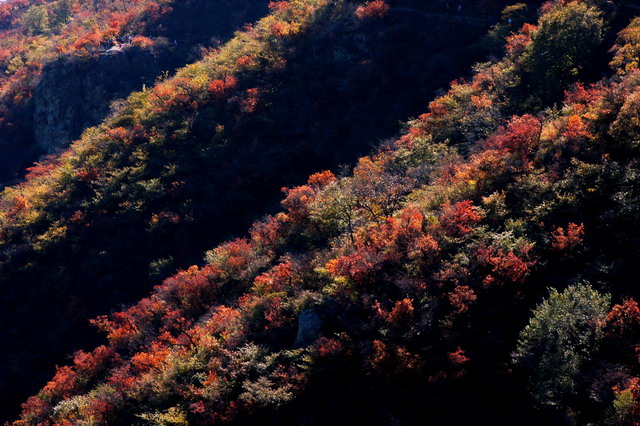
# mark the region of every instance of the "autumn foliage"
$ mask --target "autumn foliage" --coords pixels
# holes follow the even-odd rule
[[[618,38],[618,69],[598,83],[579,83],[583,70],[567,45],[544,61],[562,61],[547,71],[530,55],[546,43],[553,22],[573,22],[565,30],[578,37],[614,12],[590,2],[553,1],[542,6],[540,22],[528,24],[506,36],[503,57],[475,66],[472,78],[453,81],[449,90],[429,103],[429,111],[408,123],[400,136],[381,145],[340,173],[324,170],[282,189],[281,209],[254,222],[247,233],[214,246],[197,265],[176,269],[173,256],[160,252],[149,264],[149,277],[163,277],[140,301],[91,321],[106,337],[107,343],[90,352],[77,352],[37,394],[25,401],[18,424],[133,423],[144,421],[157,424],[245,424],[260,421],[283,425],[301,417],[316,425],[339,417],[365,424],[383,420],[400,424],[468,424],[477,422],[521,424],[636,424],[640,416],[640,312],[637,289],[640,191],[637,111],[640,82],[633,57],[634,32],[626,29]],[[106,215],[119,224],[132,216],[145,236],[166,233],[168,239],[197,238],[197,221],[213,220],[193,205],[215,210],[228,198],[194,190],[194,186],[212,187],[214,165],[244,173],[223,175],[222,186],[250,199],[260,160],[275,162],[290,149],[298,160],[318,151],[296,150],[299,146],[267,145],[259,137],[239,146],[234,133],[246,136],[238,118],[266,126],[275,86],[255,84],[244,76],[265,66],[267,74],[283,72],[284,52],[328,3],[294,0],[270,2],[271,15],[198,63],[130,98],[122,113],[86,136],[64,155],[34,165],[26,182],[5,190],[0,201],[0,246],[4,257],[20,259],[28,241],[38,260],[65,246],[67,233],[86,229],[88,239]],[[349,25],[371,25],[394,12],[388,3],[378,0],[345,6]],[[118,256],[118,245],[109,239],[100,256]],[[82,48],[90,50],[105,34],[91,33]],[[55,210],[58,192],[66,194],[69,205]],[[549,80],[558,69],[574,70],[551,84]],[[237,158],[247,150],[253,158],[245,168]],[[163,7],[147,5],[149,14],[162,13]],[[114,22],[107,32],[127,25]],[[187,252],[190,241],[178,247]]]
[[[390,10],[390,6],[383,0],[372,0],[374,1],[369,1],[362,5],[357,7],[355,14],[359,19],[376,18],[384,18],[388,14]]]

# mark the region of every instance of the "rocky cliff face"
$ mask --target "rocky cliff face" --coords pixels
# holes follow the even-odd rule
[[[125,97],[145,86],[151,86],[163,72],[182,66],[192,58],[194,47],[198,45],[206,46],[226,38],[239,26],[246,22],[252,22],[267,11],[268,0],[187,0],[173,4],[172,12],[158,22],[149,32],[149,36],[164,37],[169,41],[169,47],[152,50],[128,46],[112,48],[95,57],[83,60],[77,57],[64,57],[44,67],[41,80],[34,93],[34,134],[36,149],[43,153],[52,153],[67,146],[72,141],[78,138],[85,128],[99,124],[109,111],[111,101]]]
[[[0,110],[0,122],[11,123],[0,128],[0,187],[15,182],[24,175],[24,170],[42,155],[66,148],[70,142],[78,138],[86,127],[98,124],[109,113],[109,105],[113,100],[123,98],[146,85],[150,87],[163,72],[174,69],[196,59],[198,46],[215,46],[218,42],[226,40],[234,31],[245,23],[254,21],[266,13],[269,0],[183,0],[172,3],[171,12],[164,15],[140,34],[156,39],[162,37],[169,41],[168,47],[151,50],[129,46],[113,48],[94,57],[82,58],[75,56],[62,57],[52,63],[45,65],[32,96],[27,100]]]
[[[36,89],[34,97],[34,128],[35,142],[42,152],[52,153],[66,146],[81,135],[82,131],[88,127],[96,125],[108,114],[110,102],[127,96],[132,92],[151,85],[162,72],[174,68],[177,64],[171,59],[172,55],[135,47],[123,47],[117,46],[110,49],[96,57],[86,60],[78,58],[62,58],[45,66],[41,80]]]

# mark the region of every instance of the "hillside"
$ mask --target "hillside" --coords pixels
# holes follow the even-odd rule
[[[639,99],[640,87],[640,18],[630,20],[638,6],[605,1],[557,1],[544,3],[536,18],[511,32],[502,27],[519,16],[528,17],[523,5],[510,8],[485,42],[490,44],[506,34],[502,57],[475,65],[472,77],[454,81],[448,91],[430,102],[427,112],[408,122],[400,136],[383,142],[351,170],[333,173],[319,166],[305,184],[286,189],[281,211],[254,222],[245,238],[234,239],[205,253],[205,261],[175,274],[134,305],[92,322],[107,334],[108,343],[78,354],[40,392],[25,403],[19,424],[103,423],[110,424],[636,424],[640,421],[640,373],[637,356],[640,334],[638,292],[640,225]],[[192,136],[208,130],[198,119],[205,99],[233,99],[261,119],[247,130],[257,148],[231,139],[227,122],[216,122],[215,159],[236,160],[243,152],[277,165],[266,138],[265,97],[243,82],[247,71],[232,73],[223,69],[246,57],[240,45],[260,49],[261,34],[293,34],[299,50],[310,33],[333,34],[340,28],[370,30],[378,19],[396,19],[393,10],[380,0],[359,4],[299,0],[274,4],[272,14],[216,52],[151,90],[132,96],[122,110],[21,186],[5,190],[4,245],[8,248],[29,237],[32,252],[54,245],[69,257],[73,226],[97,227],[98,215],[107,215],[111,233],[122,229],[118,214],[133,216],[155,202],[165,210],[175,191],[161,180],[140,179],[132,189],[123,183],[154,168],[170,179],[187,166],[198,169],[191,156],[184,160]],[[262,67],[285,81],[278,68],[293,62],[271,47]],[[145,223],[151,229],[184,220],[183,212],[162,210]],[[326,155],[326,144],[314,150],[301,137],[289,149],[307,148],[291,162]],[[175,158],[169,171],[150,160],[157,149],[164,159],[173,145]],[[382,103],[362,102],[372,127],[374,109],[389,114]],[[94,202],[68,206],[80,193],[90,190]],[[98,203],[111,182],[109,195],[124,197],[117,203]],[[311,43],[298,59],[311,58],[322,48]],[[115,167],[120,158],[139,158],[137,165]],[[206,204],[190,204],[195,224],[197,212],[207,211]],[[343,134],[337,147],[368,135],[364,131],[352,139]],[[192,175],[177,187],[203,185]],[[311,85],[318,76],[305,67],[305,81]],[[309,105],[323,98],[313,95],[296,105]],[[133,263],[130,254],[117,264],[121,269]],[[286,116],[292,126],[307,115]],[[270,98],[279,106],[292,95]],[[52,216],[52,211],[66,211],[70,217]],[[406,92],[395,87],[389,99]],[[269,170],[291,170],[291,163]]]
[[[281,186],[300,184],[313,171],[353,164],[356,158],[398,132],[400,120],[419,114],[436,90],[465,72],[480,52],[477,43],[505,4],[466,2],[464,13],[447,10],[444,4],[400,0],[390,9],[386,4],[346,1],[300,0],[270,3],[270,15],[236,33],[227,43],[200,51],[203,58],[115,104],[102,123],[83,132],[82,137],[59,155],[49,157],[32,166],[23,182],[6,188],[0,199],[0,284],[2,288],[0,319],[0,392],[9,412],[30,394],[42,387],[69,353],[101,343],[88,320],[134,302],[177,270],[201,261],[203,251],[245,230],[253,220],[277,209]],[[73,102],[75,73],[83,73],[85,63],[63,57],[43,67],[58,76],[52,82],[43,74],[36,91],[61,90]],[[205,2],[192,1],[159,16],[147,27],[183,32]],[[106,82],[128,65],[112,58],[98,46],[86,53]],[[55,118],[41,120],[53,124],[52,132],[68,130]],[[92,79],[76,82],[81,87],[91,86]],[[206,27],[207,20],[203,14],[198,24]],[[70,113],[69,123],[81,122]],[[506,19],[500,28],[509,31]],[[522,15],[535,15],[535,8]],[[133,56],[150,54],[144,50]]]
[[[84,2],[76,0],[35,1],[31,0],[8,0],[0,4],[0,146],[3,152],[0,162],[0,184],[24,175],[23,169],[40,156],[55,153],[79,137],[85,128],[99,124],[107,115],[111,101],[128,96],[132,92],[154,84],[156,79],[200,57],[199,50],[213,46],[230,37],[235,29],[266,14],[268,1],[188,0],[137,1],[129,0]]]

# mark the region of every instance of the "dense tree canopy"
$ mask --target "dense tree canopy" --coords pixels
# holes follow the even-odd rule
[[[113,277],[127,275],[156,285],[137,302],[91,321],[107,336],[105,343],[78,352],[24,405],[18,424],[102,423],[107,424],[536,424],[636,424],[640,416],[640,370],[637,355],[640,333],[638,242],[640,238],[640,162],[638,158],[640,71],[633,57],[635,20],[628,26],[633,8],[607,1],[554,1],[543,4],[536,18],[507,33],[502,26],[531,14],[522,5],[508,9],[490,37],[505,37],[502,57],[477,64],[470,78],[455,80],[394,138],[385,140],[350,168],[336,165],[353,150],[297,185],[284,187],[281,209],[254,222],[245,236],[216,245],[195,265],[173,272],[210,241],[197,236],[214,232],[213,216],[227,226],[275,170],[292,171],[290,163],[322,157],[334,145],[313,143],[335,139],[345,147],[368,132],[350,133],[304,117],[318,118],[343,93],[365,97],[367,116],[358,124],[370,127],[390,113],[376,115],[367,106],[383,93],[391,99],[409,89],[401,84],[388,92],[367,84],[385,74],[384,58],[417,67],[417,63],[397,53],[395,42],[411,26],[399,18],[412,2],[293,0],[271,3],[272,13],[174,76],[132,96],[101,126],[88,130],[70,150],[35,167],[25,182],[5,190],[0,201],[0,241],[4,282],[13,284],[53,273],[28,296],[69,285],[59,301],[78,294],[75,275],[92,276],[90,292],[116,288]],[[124,250],[123,241],[140,243],[152,256]],[[82,269],[66,269],[58,256],[77,259]],[[461,9],[450,11],[454,22],[471,19]],[[227,216],[216,216],[224,205],[233,206]],[[346,74],[327,73],[336,66],[349,70]],[[607,76],[592,75],[612,63]],[[323,139],[311,139],[306,132],[328,135]],[[68,316],[76,304],[62,304]],[[275,168],[284,157],[290,168]]]
[[[581,370],[597,350],[602,336],[609,305],[609,297],[600,294],[587,285],[580,284],[568,287],[562,294],[552,288],[549,298],[534,310],[531,322],[521,332],[514,358],[516,362],[533,370],[530,374],[532,379],[531,390],[536,402],[543,405],[565,406],[577,391],[577,381]]]
[[[551,10],[544,14],[540,21],[538,29],[529,48],[527,59],[533,75],[533,84],[540,88],[540,95],[544,100],[555,99],[564,89],[567,83],[584,74],[584,70],[589,67],[594,53],[603,41],[605,25],[601,11],[585,2],[578,2],[574,1],[565,6],[548,6]]]
[[[473,59],[472,43],[484,32],[490,21],[448,14],[439,3],[407,2],[380,15],[357,12],[371,8],[368,2],[293,1],[271,3],[269,16],[240,30],[227,43],[209,42],[196,52],[198,61],[113,104],[112,112],[101,125],[86,130],[82,138],[61,154],[48,157],[29,168],[25,181],[5,189],[0,204],[0,283],[10,290],[2,294],[0,354],[4,368],[0,368],[0,388],[9,398],[22,399],[45,384],[55,365],[64,363],[68,352],[100,343],[98,333],[88,325],[88,320],[139,299],[177,270],[201,261],[203,251],[240,232],[266,212],[276,210],[282,186],[302,183],[311,172],[353,162],[378,142],[397,133],[400,120],[420,112],[432,93],[466,70]],[[183,34],[166,49],[187,49],[188,41],[212,33],[202,29],[223,20],[210,11],[246,9],[242,2],[192,0],[170,4],[172,9],[142,28],[154,43],[149,49],[159,49],[164,41],[149,31],[157,26],[159,34]],[[381,194],[374,204],[365,199],[370,186],[363,177],[353,193],[379,216],[390,213],[398,203],[400,193],[385,194],[397,181],[372,165],[367,179],[389,178],[377,186]],[[78,58],[100,65],[135,34],[125,31],[112,42],[69,54],[57,68],[76,67]],[[299,190],[289,195],[291,203],[301,204],[307,193]],[[495,5],[484,5],[484,10],[497,10]],[[179,24],[188,19],[194,27]]]

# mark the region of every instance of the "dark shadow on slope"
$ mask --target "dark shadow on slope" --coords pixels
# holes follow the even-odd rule
[[[434,91],[460,75],[477,59],[470,47],[487,28],[469,20],[434,18],[428,22],[423,15],[394,14],[386,21],[336,26],[329,10],[310,34],[287,45],[287,66],[283,71],[265,70],[240,78],[239,85],[247,88],[258,87],[262,95],[259,108],[252,114],[225,117],[225,146],[210,143],[217,133],[205,113],[200,115],[187,139],[156,153],[146,170],[149,178],[159,175],[170,163],[185,185],[151,202],[145,211],[112,214],[95,211],[92,226],[39,255],[19,246],[2,268],[3,291],[0,318],[0,384],[0,396],[7,405],[6,415],[15,414],[17,404],[42,386],[53,373],[53,365],[66,363],[65,356],[75,350],[93,346],[101,340],[87,324],[87,320],[145,295],[150,290],[149,264],[158,259],[168,260],[170,270],[200,262],[202,251],[229,237],[244,231],[253,219],[275,209],[280,198],[279,187],[301,183],[310,173],[349,162],[370,150],[374,142],[393,136],[399,129],[399,121],[424,111]],[[161,210],[178,211],[190,220],[148,231],[148,215]]]

